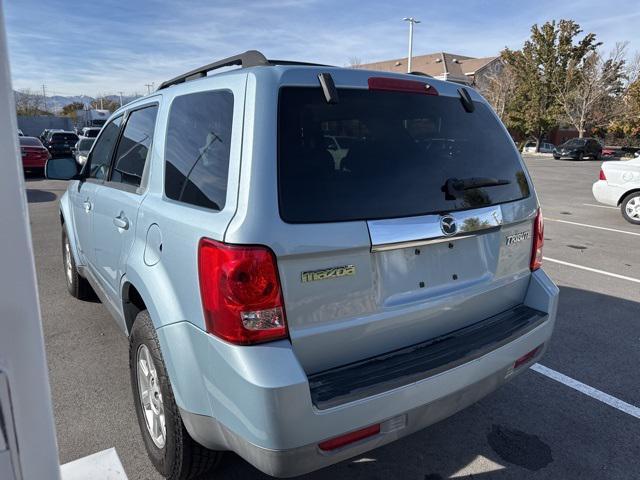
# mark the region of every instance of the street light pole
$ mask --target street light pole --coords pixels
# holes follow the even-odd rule
[[[409,41],[408,54],[407,73],[411,73],[412,69],[412,59],[413,37],[413,30],[414,24],[421,23],[421,22],[413,17],[406,17],[402,20],[409,22]]]

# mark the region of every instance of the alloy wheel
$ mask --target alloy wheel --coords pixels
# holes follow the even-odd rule
[[[138,349],[136,365],[137,373],[139,399],[148,432],[155,445],[159,448],[163,448],[166,442],[166,432],[165,415],[162,394],[160,388],[158,375],[149,350],[145,344],[141,344]]]

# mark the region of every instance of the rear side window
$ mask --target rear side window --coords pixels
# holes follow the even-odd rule
[[[152,142],[158,108],[156,105],[137,110],[130,113],[117,149],[115,160],[111,175],[111,181],[136,186],[140,186],[145,164],[147,160]]]
[[[476,103],[475,112],[466,113],[458,97],[434,96],[400,92],[373,91],[357,89],[339,89],[339,104],[328,104],[320,88],[286,87],[280,90],[279,105],[279,145],[278,150],[280,215],[283,220],[292,223],[349,221],[414,216],[482,207],[521,199],[529,195],[529,187],[517,153],[510,139],[489,109],[483,103]],[[454,196],[444,185],[461,185],[455,180],[466,180],[464,190],[457,189]],[[478,178],[493,181],[499,185],[475,187]],[[333,145],[327,139],[336,140],[338,145]]]
[[[195,93],[181,96],[174,99],[169,113],[165,154],[165,193],[167,197],[179,201],[215,210],[222,210],[225,206],[233,115],[233,94],[226,90]]]

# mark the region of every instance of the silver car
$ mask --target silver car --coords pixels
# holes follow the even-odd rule
[[[310,472],[407,436],[477,401],[537,361],[547,347],[555,324],[558,290],[542,269],[543,222],[532,181],[509,134],[483,98],[472,89],[426,77],[268,60],[258,52],[252,51],[205,66],[163,83],[157,91],[116,111],[103,127],[80,173],[67,158],[49,161],[48,178],[73,178],[60,202],[64,267],[69,293],[83,299],[93,289],[129,339],[131,376],[135,407],[147,452],[159,472],[169,479],[190,478],[216,466],[222,451],[232,450],[266,474],[284,477]],[[336,162],[326,138],[358,139],[340,146],[345,156]],[[217,73],[218,67],[241,67]]]

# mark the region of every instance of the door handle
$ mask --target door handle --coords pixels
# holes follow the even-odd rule
[[[113,224],[117,227],[125,230],[129,228],[129,222],[122,212],[121,214],[113,219]]]
[[[92,209],[92,205],[88,198],[87,200],[84,201],[83,204],[85,212],[87,213]]]

